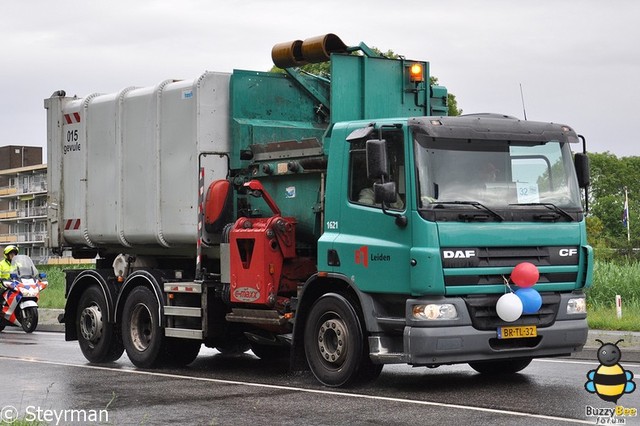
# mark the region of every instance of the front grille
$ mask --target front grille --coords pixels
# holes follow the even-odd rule
[[[482,285],[491,285],[504,284],[504,279],[502,275],[466,275],[464,276],[445,276],[444,281],[446,286]],[[537,283],[575,282],[577,278],[577,273],[548,273],[546,274],[540,274],[540,277]]]
[[[577,265],[579,260],[579,255],[578,247],[574,246],[569,247],[565,246],[540,246],[536,247],[484,247],[444,248],[440,251],[444,268],[477,267],[512,267],[522,262],[529,262],[537,266],[568,265]]]
[[[496,305],[500,295],[468,296],[464,298],[471,317],[472,325],[479,330],[495,330],[501,326],[534,325],[541,328],[550,326],[554,323],[559,308],[560,300],[560,295],[557,293],[546,293],[542,295],[542,305],[540,309],[537,313],[529,315],[523,315],[517,320],[513,322],[505,322],[498,317],[496,310]]]
[[[442,264],[445,269],[445,285],[450,286],[477,285],[489,285],[504,284],[503,275],[482,274],[482,268],[512,268],[522,262],[528,262],[538,266],[577,266],[579,262],[579,251],[577,246],[537,246],[535,247],[484,247],[442,248],[441,253]],[[539,283],[575,282],[577,278],[577,269],[576,272],[553,272],[541,273]],[[461,275],[447,275],[446,270],[452,268],[469,268],[469,274]]]

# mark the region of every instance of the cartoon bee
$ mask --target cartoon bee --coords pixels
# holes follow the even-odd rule
[[[632,381],[634,373],[623,369],[619,362],[621,358],[621,349],[616,345],[624,340],[619,340],[615,343],[605,343],[598,339],[595,340],[602,345],[598,350],[597,356],[601,365],[597,369],[589,371],[587,375],[588,380],[585,384],[585,389],[590,393],[595,393],[602,399],[609,402],[617,403],[617,400],[625,393],[631,393],[635,390],[636,384]]]

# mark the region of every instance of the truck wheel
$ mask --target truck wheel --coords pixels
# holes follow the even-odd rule
[[[152,290],[141,286],[133,289],[128,296],[123,308],[122,327],[122,339],[127,355],[133,364],[142,368],[149,368],[157,366],[162,360],[164,337],[164,331],[159,325],[158,308],[158,302]]]
[[[164,365],[179,367],[185,366],[193,362],[197,357],[201,348],[201,341],[183,339],[165,338],[165,348],[162,361]]]
[[[343,296],[331,293],[323,296],[316,301],[312,307],[305,325],[304,346],[306,357],[312,372],[318,380],[326,386],[337,387],[353,383],[374,380],[379,374],[383,365],[374,365],[370,360],[362,326],[355,310],[351,303]]]
[[[29,307],[22,310],[21,315],[20,322],[23,329],[26,333],[32,333],[36,328],[38,324],[38,311],[36,307]]]
[[[512,359],[493,361],[488,361],[470,362],[469,365],[479,373],[491,375],[505,375],[517,373],[527,367],[531,363],[532,359],[530,358],[523,358],[519,359]]]
[[[90,286],[82,295],[79,301],[75,319],[76,329],[80,348],[83,354],[88,361],[94,363],[106,363],[115,361],[119,359],[124,351],[118,328],[112,323],[106,322],[106,314],[107,310],[105,297],[101,290],[95,286]]]

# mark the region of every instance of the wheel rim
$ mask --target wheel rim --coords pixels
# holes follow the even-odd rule
[[[97,304],[93,304],[87,307],[81,312],[80,319],[80,329],[83,339],[89,342],[92,347],[99,341],[102,335],[103,329],[102,313],[100,308]]]
[[[24,328],[26,329],[30,329],[32,325],[33,321],[33,316],[31,311],[27,309],[24,313],[23,318]]]
[[[143,352],[150,346],[153,336],[152,318],[151,313],[146,305],[139,303],[133,308],[130,324],[130,334],[133,345],[138,352]]]
[[[321,357],[325,363],[334,368],[340,367],[344,362],[349,349],[348,342],[348,329],[342,319],[336,314],[331,314],[327,313],[321,319],[317,335],[317,346]]]

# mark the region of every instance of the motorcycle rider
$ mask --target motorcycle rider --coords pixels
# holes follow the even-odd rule
[[[13,257],[19,253],[18,247],[14,245],[7,245],[4,250],[4,259],[0,263],[0,280],[4,281],[10,279],[10,275],[12,268],[12,261]],[[2,296],[6,289],[0,282],[0,305],[2,300]]]
[[[18,247],[14,245],[7,245],[4,250],[4,259],[0,263],[0,279],[7,280],[10,278],[10,274],[12,269],[12,261],[13,257],[19,253]]]

